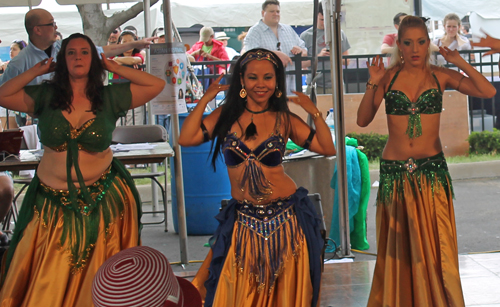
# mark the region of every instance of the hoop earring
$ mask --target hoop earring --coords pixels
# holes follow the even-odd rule
[[[282,95],[282,91],[276,86],[275,92],[275,96],[278,98],[280,98]]]
[[[245,90],[243,85],[242,84],[242,89],[240,90],[239,95],[241,98],[245,98],[247,97],[247,93],[246,90]]]

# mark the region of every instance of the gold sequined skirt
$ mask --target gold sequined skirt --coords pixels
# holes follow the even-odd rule
[[[231,240],[231,245],[223,266],[212,306],[263,307],[278,307],[311,306],[313,291],[309,268],[309,256],[306,242],[302,229],[298,226],[297,219],[293,211],[293,207],[270,213],[273,217],[254,218],[262,210],[264,215],[272,209],[252,208],[251,204],[244,209],[238,210]],[[209,275],[209,269],[212,258],[212,249],[208,255],[193,281],[204,298],[206,293],[204,283]],[[248,213],[254,209],[255,216]]]
[[[69,244],[76,239],[75,223],[71,223],[70,236],[62,243],[63,232],[68,231],[67,218],[68,212],[62,202],[57,202],[51,197],[47,197],[47,188],[38,183],[36,187],[31,187],[36,193],[36,204],[23,202],[23,206],[34,206],[34,213],[24,230],[14,252],[0,292],[0,307],[37,307],[41,306],[60,307],[86,307],[93,306],[91,295],[91,289],[93,278],[98,269],[105,260],[122,250],[139,244],[139,224],[140,212],[137,207],[137,194],[134,186],[130,186],[131,179],[124,168],[113,177],[94,210],[99,213],[96,233],[97,239],[95,243],[87,247],[89,254],[77,269]],[[84,230],[80,239],[84,240],[88,234]],[[103,212],[113,212],[105,219]],[[24,214],[22,208],[20,214]],[[117,167],[122,168],[121,164]]]
[[[443,155],[439,155],[425,159],[402,161],[381,160],[381,177],[376,217],[377,229],[377,259],[368,306],[373,307],[385,306],[398,307],[445,306],[464,307],[464,302],[459,272],[458,253],[455,220],[451,187],[451,182]]]

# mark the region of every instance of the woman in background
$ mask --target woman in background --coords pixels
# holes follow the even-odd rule
[[[114,61],[121,65],[126,65],[135,69],[140,69],[138,66],[144,64],[144,58],[139,49],[131,49],[126,51],[119,55],[113,58]],[[133,31],[128,30],[124,30],[120,35],[118,39],[118,44],[124,44],[139,40],[136,35]],[[117,79],[121,76],[113,75],[113,79]]]
[[[23,40],[14,40],[10,47],[10,51],[9,55],[11,60],[17,56],[21,50],[25,48],[28,44]],[[27,124],[27,117],[26,113],[16,112],[10,112],[8,117],[15,117],[15,121],[18,127],[24,126]],[[1,63],[3,64],[0,67],[0,74],[2,74],[5,70],[10,61]],[[11,120],[6,118],[6,120],[9,120],[9,128],[15,128]],[[0,108],[4,112],[5,112],[5,108]],[[6,129],[7,127],[6,125],[2,128]],[[7,116],[7,114],[4,115]]]
[[[460,28],[461,30],[461,21],[458,15],[454,13],[450,13],[445,16],[443,22],[443,26],[445,31],[445,35],[442,38],[436,39],[432,42],[438,47],[446,47],[451,50],[471,50],[472,47],[469,41],[465,36],[461,35]],[[437,65],[443,65],[447,63],[442,55],[437,55]],[[467,55],[463,55],[463,58],[467,61],[470,57]]]

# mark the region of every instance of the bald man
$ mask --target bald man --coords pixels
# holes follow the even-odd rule
[[[0,85],[34,66],[36,64],[43,60],[51,57],[55,60],[61,46],[61,40],[57,40],[56,30],[57,26],[51,13],[43,9],[31,9],[25,16],[25,27],[29,37],[29,43],[27,47],[22,50],[15,58],[10,61],[4,73],[0,78]],[[125,44],[117,44],[100,47],[96,47],[99,54],[104,53],[106,57],[111,57],[117,55],[134,48],[139,49],[148,47],[152,41],[151,37]],[[34,85],[39,84],[44,80],[52,78],[50,73],[37,77],[27,85]]]

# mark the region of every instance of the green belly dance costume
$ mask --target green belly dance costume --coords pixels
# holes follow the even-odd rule
[[[463,296],[458,268],[458,253],[453,203],[453,194],[451,180],[443,153],[420,159],[409,158],[405,161],[380,159],[380,185],[377,198],[377,259],[368,306],[414,307],[425,306],[464,306]],[[408,126],[406,133],[411,140],[422,135],[421,114],[436,114],[442,112],[442,94],[439,82],[433,72],[432,74],[437,84],[437,89],[433,88],[424,91],[415,102],[411,102],[405,93],[391,89],[399,73],[398,71],[393,78],[385,95],[386,111],[387,115],[408,116]]]
[[[128,172],[120,162],[115,159],[98,180],[87,187],[80,169],[78,158],[80,150],[91,152],[101,152],[109,148],[116,121],[120,116],[124,116],[131,104],[130,83],[106,86],[102,90],[102,106],[96,113],[96,117],[88,121],[79,128],[72,127],[60,110],[50,107],[54,89],[48,82],[40,85],[25,87],[25,92],[35,100],[35,113],[38,117],[42,144],[58,152],[67,152],[66,159],[68,190],[56,190],[46,185],[35,175],[26,193],[3,271],[3,283],[0,295],[0,306],[38,306],[41,302],[45,306],[92,306],[91,287],[93,276],[102,263],[109,257],[123,249],[139,245],[140,241],[140,199],[133,181]],[[72,168],[75,170],[80,188],[76,188],[71,175]]]

